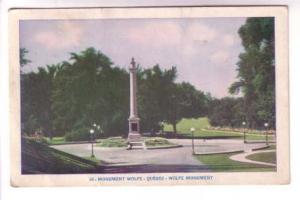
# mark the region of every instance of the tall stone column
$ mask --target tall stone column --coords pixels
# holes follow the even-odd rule
[[[135,61],[133,57],[131,61],[130,74],[130,118],[138,118],[137,109],[137,95],[136,97],[137,91],[136,74],[137,70]]]
[[[139,116],[138,118],[137,101],[137,80],[136,75],[137,71],[136,64],[134,58],[132,58],[131,63],[131,65],[129,69],[130,73],[130,109],[129,124],[129,128],[128,141],[131,142],[137,142],[141,140],[140,129],[139,120],[140,122]]]

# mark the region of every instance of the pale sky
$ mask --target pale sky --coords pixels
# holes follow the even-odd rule
[[[212,96],[219,97],[228,96],[228,87],[236,80],[238,56],[243,50],[240,39],[237,32],[240,26],[245,23],[246,18],[196,18],[192,19],[116,19],[112,20],[108,19],[103,20],[29,20],[20,22],[20,46],[30,50],[27,56],[32,62],[23,68],[24,72],[35,70],[40,66],[44,66],[48,64],[55,64],[69,59],[69,52],[79,52],[89,47],[93,47],[110,57],[114,64],[124,68],[128,68],[131,57],[135,57],[136,62],[144,68],[148,68],[158,64],[164,69],[166,69],[176,66],[178,70],[178,75],[177,82],[186,81],[194,85],[196,88],[205,92],[210,92]]]

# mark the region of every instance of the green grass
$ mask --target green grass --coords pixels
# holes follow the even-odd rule
[[[49,145],[53,145],[64,144],[66,143],[65,139],[62,135],[62,137],[53,137],[51,141],[50,138],[46,137],[46,140]]]
[[[255,161],[264,162],[276,164],[276,152],[264,152],[260,153],[256,153],[248,156],[245,158]]]
[[[121,137],[112,137],[105,139],[97,140],[98,144],[97,142],[96,146],[103,147],[126,147],[127,145],[127,140]]]
[[[266,138],[265,135],[257,134],[253,134],[250,133],[246,134],[246,139],[247,141],[256,140],[265,141]],[[268,141],[270,141],[274,140],[274,137],[270,135],[268,135]]]
[[[207,117],[201,117],[203,118],[191,119],[184,118],[177,123],[177,130],[178,134],[191,137],[192,135],[189,128],[193,127],[195,128],[194,137],[203,137],[207,138],[214,137],[236,137],[240,139],[243,137],[243,132],[228,131],[222,130],[215,130],[209,129],[211,126]],[[256,133],[247,133],[246,135],[246,139],[249,140],[265,140],[265,135],[261,135]],[[164,127],[164,131],[171,132],[173,131],[173,128],[171,124],[165,124]],[[270,141],[273,137],[272,136],[268,136],[268,137]]]
[[[172,143],[167,140],[167,139],[159,137],[154,137],[152,138],[147,138],[145,141],[146,146],[149,147],[159,147],[157,146],[164,147],[168,146],[172,146],[176,145]]]
[[[75,156],[52,148],[43,143],[38,142],[32,139],[22,138],[22,143],[21,147],[22,153],[22,174],[57,174],[80,173],[92,173],[96,169],[98,165],[96,162]]]
[[[196,155],[195,157],[204,164],[208,165],[211,170],[217,172],[249,172],[258,171],[256,172],[265,171],[275,171],[275,169],[276,168],[267,166],[254,164],[246,163],[235,161],[230,159],[230,156],[237,154],[235,153],[226,153],[222,154],[202,155]]]
[[[202,118],[192,119],[188,119],[184,118],[177,123],[177,128],[178,132],[184,133],[188,133],[190,132],[190,128],[193,127],[196,129],[196,132],[205,128],[211,127],[210,126],[210,124],[208,118],[204,117]],[[173,128],[171,124],[165,124],[164,127],[164,131],[173,131]]]
[[[192,136],[190,129],[191,127],[195,128],[194,137],[207,137],[205,138],[214,137],[238,137],[242,136],[241,133],[224,131],[212,130],[210,130],[206,129],[210,127],[210,125],[209,121],[207,117],[201,117],[203,118],[192,119],[188,119],[184,118],[177,123],[177,133],[186,136]],[[164,131],[173,131],[173,127],[169,124],[165,124],[164,129]]]

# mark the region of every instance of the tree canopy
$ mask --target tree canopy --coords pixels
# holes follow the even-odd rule
[[[112,61],[103,53],[92,48],[89,48],[78,53],[71,53],[69,60],[56,65],[48,66],[37,71],[23,74],[22,85],[22,122],[24,126],[23,132],[31,133],[38,129],[50,136],[57,135],[66,135],[66,138],[72,140],[83,140],[89,138],[89,130],[94,122],[99,124],[105,136],[120,135],[127,136],[129,111],[129,75],[128,71],[117,66],[113,65]],[[207,111],[206,107],[208,103],[204,93],[195,89],[190,83],[176,83],[177,72],[176,67],[163,70],[158,64],[150,68],[145,69],[138,67],[138,107],[141,120],[141,127],[142,131],[147,132],[158,131],[161,127],[161,122],[172,123],[176,133],[176,124],[182,117],[196,117],[203,116]]]
[[[242,40],[242,42],[245,51],[239,55],[239,61],[237,64],[238,68],[237,69],[238,73],[237,77],[239,80],[233,83],[229,89],[230,93],[235,93],[242,92],[244,96],[244,102],[245,120],[249,122],[250,127],[262,127],[264,122],[269,122],[273,128],[275,125],[275,58],[274,47],[275,43],[274,38],[274,18],[248,18],[245,24],[239,30],[239,34]]]

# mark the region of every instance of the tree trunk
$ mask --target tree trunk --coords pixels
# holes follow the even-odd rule
[[[174,122],[173,124],[172,122],[173,130],[173,131],[176,138],[177,134],[176,122]]]

